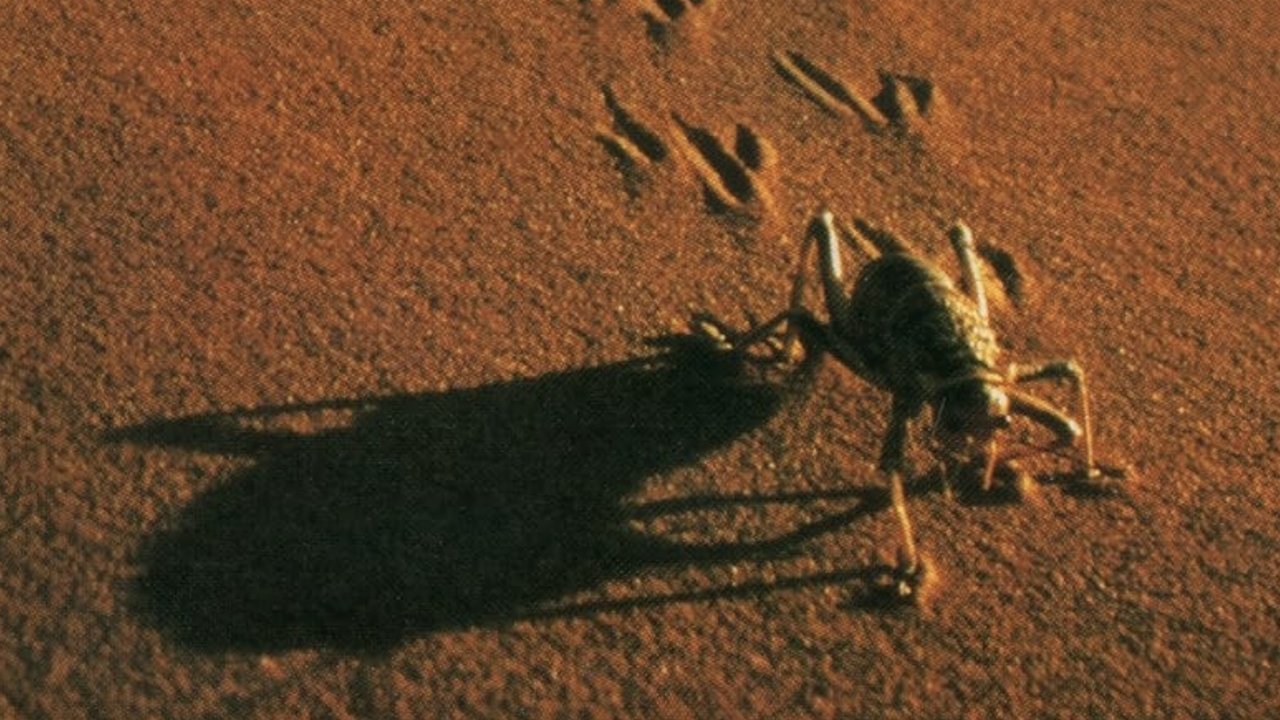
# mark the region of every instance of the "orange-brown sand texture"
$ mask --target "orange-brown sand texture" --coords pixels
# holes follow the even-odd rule
[[[1280,713],[1280,493],[1276,489],[1278,428],[1280,18],[1267,3],[940,1],[565,0],[521,3],[12,2],[0,12],[0,718],[1273,717]],[[742,327],[783,307],[806,221],[822,206],[902,234],[955,273],[944,232],[959,217],[972,227],[992,271],[994,322],[1011,361],[1073,356],[1088,370],[1099,458],[1132,468],[1123,490],[1101,495],[1072,492],[1063,461],[1044,461],[1033,497],[946,495],[923,479],[908,488],[918,538],[940,573],[931,602],[919,609],[863,602],[870,577],[897,540],[876,463],[890,397],[832,361],[797,383],[786,371],[732,383],[679,340],[695,311]],[[1071,408],[1066,387],[1037,390]]]

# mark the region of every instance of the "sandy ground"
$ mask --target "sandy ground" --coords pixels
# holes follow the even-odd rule
[[[0,630],[0,718],[307,717],[1258,717],[1280,715],[1280,491],[1276,490],[1278,426],[1280,18],[1263,3],[1044,3],[607,0],[495,3],[282,4],[119,0],[92,6],[12,1],[0,13]],[[956,217],[972,225],[991,267],[997,326],[1012,361],[1074,355],[1089,371],[1100,456],[1133,467],[1126,489],[1103,497],[1071,492],[1057,463],[1044,464],[1041,489],[1025,502],[913,487],[912,517],[941,578],[927,608],[888,608],[865,600],[896,536],[874,464],[890,398],[832,362],[803,384],[780,372],[736,377],[677,338],[693,312],[708,311],[738,326],[782,308],[803,225],[820,205],[900,232],[954,270],[943,233]]]

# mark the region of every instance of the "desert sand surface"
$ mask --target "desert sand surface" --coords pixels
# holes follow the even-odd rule
[[[1274,717],[1280,714],[1280,494],[1276,482],[1280,411],[1280,150],[1280,16],[1267,4],[1170,2],[595,0],[514,3],[16,2],[0,14],[0,718]],[[805,225],[820,207],[900,233],[955,273],[945,231],[958,218],[972,226],[987,264],[995,325],[1011,362],[1073,356],[1087,369],[1099,458],[1131,469],[1117,492],[1074,493],[1067,460],[1036,460],[1037,492],[947,495],[925,479],[909,487],[911,515],[939,578],[922,608],[867,601],[897,539],[876,462],[891,398],[832,361],[800,380],[785,368],[735,371],[682,336],[698,311],[742,328],[783,308]],[[1051,384],[1036,391],[1070,409],[1070,388]]]

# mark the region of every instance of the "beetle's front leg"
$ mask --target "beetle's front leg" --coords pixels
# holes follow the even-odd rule
[[[919,411],[919,404],[895,396],[889,427],[881,451],[880,468],[887,476],[891,505],[899,523],[902,535],[897,566],[893,578],[893,591],[899,599],[922,603],[931,575],[928,563],[918,551],[906,504],[904,481],[906,451],[910,441],[910,423]]]
[[[1082,434],[1086,480],[1096,480],[1101,474],[1094,461],[1090,406],[1084,370],[1075,360],[1057,360],[1029,366],[1010,366],[1009,377],[1012,382],[1021,383],[1053,379],[1065,379],[1071,382],[1076,391],[1081,412],[1082,428],[1073,420],[1043,401],[1028,395],[1016,392],[1011,394],[1011,409],[1032,418],[1054,431],[1063,446],[1073,445],[1076,439]]]

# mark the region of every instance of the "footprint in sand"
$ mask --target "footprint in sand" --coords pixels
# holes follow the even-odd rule
[[[649,181],[651,165],[667,160],[670,154],[666,144],[658,133],[648,127],[621,105],[610,87],[606,85],[603,89],[604,101],[612,120],[611,128],[598,130],[597,138],[606,150],[614,159],[622,175],[628,196],[635,198]]]
[[[687,28],[697,29],[708,7],[713,4],[713,0],[646,0],[641,4],[645,7],[640,14],[646,25],[649,37],[661,47],[667,47]]]
[[[673,112],[674,126],[671,131],[677,152],[693,169],[704,190],[704,198],[709,208],[716,213],[746,218],[758,218],[773,205],[769,179],[777,160],[773,146],[752,128],[738,123],[727,135],[729,142],[708,129],[694,125]],[[604,103],[611,116],[610,128],[597,130],[597,138],[616,163],[629,197],[636,198],[651,181],[654,167],[672,157],[673,152],[662,135],[640,120],[620,102],[611,88],[606,85],[603,89]]]
[[[880,76],[881,88],[877,94],[869,98],[856,92],[834,74],[824,69],[800,52],[776,52],[773,57],[774,66],[781,75],[827,112],[840,117],[857,116],[870,131],[906,134],[922,134],[940,102],[936,86],[926,78],[882,72]]]
[[[745,217],[758,217],[771,208],[773,201],[768,182],[763,180],[776,164],[776,155],[770,143],[746,124],[737,124],[732,131],[732,143],[727,142],[710,130],[690,124],[678,115],[674,115],[682,153],[694,168],[704,188],[706,202],[713,211]]]

